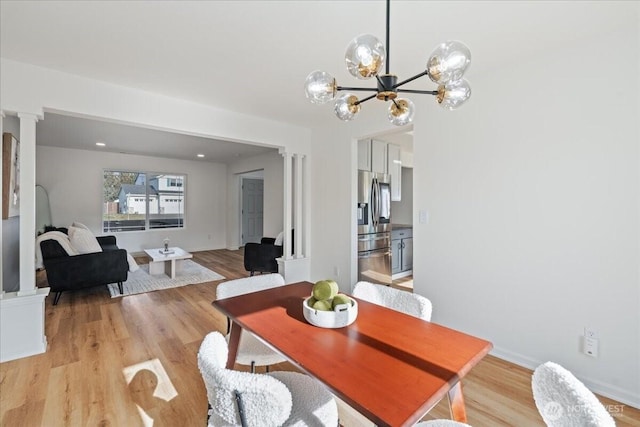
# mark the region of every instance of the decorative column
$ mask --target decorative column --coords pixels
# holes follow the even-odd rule
[[[20,216],[19,237],[20,245],[19,274],[20,284],[19,291],[6,293],[0,300],[0,363],[45,352],[47,348],[47,339],[45,335],[45,299],[49,292],[49,288],[36,289],[35,284],[35,181],[36,147],[35,140],[38,115],[27,113],[20,113],[20,133],[19,138],[20,144],[19,159],[20,175],[19,182]]]
[[[305,156],[301,154],[294,154],[295,176],[294,186],[295,190],[294,197],[295,211],[295,223],[294,227],[295,231],[295,239],[294,247],[295,251],[294,256],[296,259],[305,257],[305,251],[302,245],[303,237],[306,234],[303,228],[303,183],[304,185],[303,176],[303,160]]]
[[[293,183],[292,182],[292,154],[285,151],[280,151],[280,153],[284,158],[284,179],[283,183],[284,187],[283,202],[283,212],[284,216],[283,221],[284,236],[283,247],[283,258],[287,260],[292,258],[291,251],[292,210]]]
[[[310,279],[310,261],[308,257],[308,240],[309,228],[308,224],[309,198],[304,196],[308,191],[308,181],[305,169],[305,155],[298,153],[288,153],[282,148],[280,152],[284,159],[284,170],[283,219],[285,235],[283,246],[283,256],[278,259],[279,272],[285,279],[285,283],[293,283]],[[293,243],[291,235],[291,229],[295,230]],[[295,252],[292,257],[292,242]]]
[[[311,189],[309,167],[309,158],[307,154],[302,160],[302,213],[304,234],[302,236],[303,240],[304,256],[308,258],[311,256],[311,240],[309,236],[311,235]]]
[[[2,299],[4,295],[4,290],[3,273],[2,275],[3,269],[3,252],[2,245],[0,242],[0,299]],[[3,132],[3,124],[5,116],[4,111],[0,110],[0,138],[2,138]],[[0,237],[2,234],[3,228],[1,219],[0,222]],[[0,174],[0,190],[2,187],[2,174]],[[0,163],[2,159],[2,155],[0,154]],[[0,153],[3,151],[0,148]]]
[[[35,278],[35,239],[36,235],[35,216],[36,209],[35,196],[36,172],[36,123],[39,119],[35,114],[19,113],[20,123],[20,149],[19,154],[20,174],[19,178],[20,218],[19,238],[20,242],[20,285],[18,296],[32,295],[36,293]]]

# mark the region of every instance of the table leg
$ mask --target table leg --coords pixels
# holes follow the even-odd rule
[[[462,384],[460,380],[449,390],[448,394],[451,417],[453,420],[466,423],[467,419],[462,388]]]
[[[175,276],[179,275],[181,272],[183,268],[184,262],[185,261],[181,259],[179,260],[175,260],[174,273]]]
[[[171,278],[171,279],[175,279],[175,260],[173,259],[165,261],[165,274]]]
[[[227,369],[233,369],[236,360],[237,352],[238,347],[242,328],[236,323],[232,321],[231,326],[230,337],[228,345],[228,352]]]
[[[160,262],[150,262],[149,265],[149,274],[152,275],[156,275],[163,274],[165,266],[163,265],[166,264],[162,261],[158,261]]]

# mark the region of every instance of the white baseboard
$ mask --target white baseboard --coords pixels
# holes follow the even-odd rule
[[[583,382],[591,391],[595,393],[617,401],[635,408],[640,408],[640,396],[630,391],[600,381],[585,377],[580,377],[579,380]],[[496,357],[526,368],[533,370],[539,365],[549,360],[540,361],[529,357],[500,347],[494,347],[490,354]]]

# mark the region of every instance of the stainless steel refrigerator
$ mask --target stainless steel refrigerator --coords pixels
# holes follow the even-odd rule
[[[390,176],[366,171],[358,171],[358,193],[357,210],[358,232],[358,280],[389,285],[391,284],[391,199]]]

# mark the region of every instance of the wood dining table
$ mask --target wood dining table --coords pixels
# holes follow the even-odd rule
[[[214,301],[213,305],[231,320],[231,327],[227,367],[231,369],[235,363],[241,330],[250,331],[286,358],[302,371],[322,382],[334,394],[378,426],[410,426],[417,422],[443,398],[448,395],[452,419],[466,422],[466,415],[461,380],[493,347],[490,342],[444,326],[422,320],[388,308],[358,299],[358,315],[353,323],[345,327],[332,329],[313,326],[304,319],[302,308],[303,300],[311,294],[312,282],[297,283]]]

